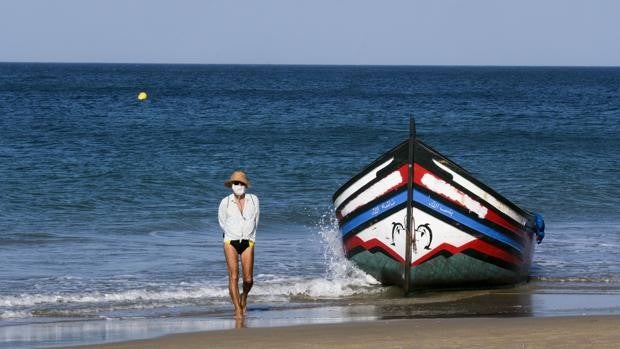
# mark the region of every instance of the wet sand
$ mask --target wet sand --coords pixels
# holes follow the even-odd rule
[[[158,348],[163,349],[222,348],[250,348],[254,349],[269,348],[466,348],[616,348],[620,348],[620,316],[608,316],[534,317],[494,318],[459,318],[380,320],[376,321],[282,327],[256,328],[246,328],[171,335],[153,339],[77,347],[74,348],[102,349],[121,348],[127,349]]]

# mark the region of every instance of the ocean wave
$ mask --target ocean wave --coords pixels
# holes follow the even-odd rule
[[[17,311],[5,310],[0,310],[0,319],[21,319],[25,318],[32,317],[32,313],[30,311],[26,310]]]
[[[159,308],[228,306],[230,303],[227,278],[223,277],[216,280],[187,282],[183,281],[172,284],[164,282],[158,283],[137,280],[126,277],[117,276],[102,283],[101,279],[75,278],[62,278],[62,284],[65,290],[47,290],[34,293],[4,294],[0,296],[0,315],[3,319],[39,317],[107,316],[110,312],[138,310]],[[358,269],[344,257],[340,235],[332,212],[328,212],[322,217],[315,230],[321,242],[324,273],[320,275],[261,274],[255,275],[255,285],[250,293],[253,303],[266,304],[331,300],[350,297],[365,297],[379,294],[385,290],[376,280]]]
[[[300,279],[290,279],[285,282],[277,281],[266,281],[259,284],[251,290],[251,294],[264,300],[291,299],[308,299],[312,300],[331,299],[335,299],[359,295],[366,295],[383,292],[381,288],[376,287],[374,279],[328,279],[324,278]]]
[[[18,232],[6,233],[7,232],[0,234],[0,242],[3,246],[14,245],[35,245],[53,243],[60,243],[82,241],[87,241],[88,238],[80,236],[61,235],[61,234],[46,232]]]
[[[30,307],[45,304],[67,305],[93,303],[101,304],[108,303],[122,303],[164,301],[171,302],[201,300],[205,301],[212,300],[227,299],[229,295],[227,285],[201,286],[183,283],[182,285],[165,289],[154,290],[145,288],[141,289],[122,290],[109,292],[94,291],[82,293],[78,292],[31,294],[5,295],[0,297],[0,308]],[[304,296],[318,298],[334,298],[352,295],[362,292],[366,292],[368,287],[372,287],[375,283],[374,279],[322,278],[313,278],[309,279],[270,275],[258,275],[255,279],[256,286],[252,290],[252,295],[265,297],[270,296]]]
[[[228,287],[224,280],[220,280],[218,284],[206,284],[182,282],[176,285],[146,285],[140,288],[107,292],[97,291],[84,292],[44,293],[8,295],[0,296],[0,317],[4,319],[39,317],[95,316],[101,313],[119,310],[140,310],[167,307],[228,305],[230,301]],[[384,289],[378,286],[377,281],[356,269],[346,261],[339,260],[336,255],[329,258],[331,264],[325,277],[293,277],[285,275],[261,274],[255,276],[255,285],[251,292],[252,303],[288,303],[292,301],[300,302],[362,296],[381,293]],[[79,280],[83,285],[86,280]],[[122,283],[116,285],[122,288]]]
[[[143,303],[157,301],[186,301],[198,299],[214,299],[228,297],[228,291],[222,288],[214,287],[202,287],[193,289],[176,289],[155,291],[142,289],[127,290],[107,293],[98,291],[86,293],[41,294],[25,294],[4,296],[0,297],[0,308],[6,308],[29,307],[40,305],[49,305],[53,304],[58,305],[93,304],[118,303]]]
[[[602,275],[600,276],[535,276],[530,279],[530,281],[535,282],[544,282],[557,284],[559,285],[568,283],[573,284],[582,284],[605,285],[612,285],[617,284],[620,288],[620,276],[616,275]]]
[[[101,312],[108,312],[118,310],[142,310],[162,307],[201,306],[229,304],[229,291],[226,285],[220,286],[207,286],[190,288],[182,287],[176,289],[156,290],[136,289],[105,293],[101,292],[45,294],[32,294],[6,295],[0,297],[0,317],[4,319],[34,317],[50,317],[93,316]],[[257,303],[276,303],[294,301],[333,299],[377,292],[377,288],[373,291],[370,283],[364,280],[330,280],[321,278],[307,279],[289,279],[271,278],[266,276],[264,281],[257,277],[256,285],[251,292],[252,302]]]

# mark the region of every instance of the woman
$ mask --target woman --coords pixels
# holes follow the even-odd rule
[[[232,189],[232,193],[222,199],[219,206],[218,215],[219,224],[223,231],[224,250],[229,276],[229,289],[231,300],[235,309],[235,318],[242,318],[247,309],[247,296],[253,284],[254,247],[257,227],[259,219],[259,201],[256,195],[245,192],[251,186],[244,171],[234,171],[224,185]],[[239,276],[239,258],[241,262],[243,277],[243,294],[239,294],[238,280]]]

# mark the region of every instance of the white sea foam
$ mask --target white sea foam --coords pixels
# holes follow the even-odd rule
[[[229,294],[226,280],[209,280],[202,282],[179,282],[175,285],[134,283],[130,286],[122,282],[123,278],[119,277],[110,291],[95,290],[81,291],[65,291],[15,294],[0,296],[0,318],[5,319],[26,318],[34,316],[48,316],[68,311],[72,314],[98,314],[102,311],[151,309],[159,307],[203,306],[229,304]],[[342,243],[336,220],[331,212],[324,215],[315,230],[323,248],[323,262],[325,270],[322,275],[304,275],[294,276],[283,274],[263,274],[255,275],[255,285],[251,292],[254,303],[288,302],[298,300],[310,300],[335,299],[359,295],[365,295],[382,292],[383,288],[377,287],[378,282],[357,268],[344,257]],[[66,278],[65,283],[75,284],[74,290],[83,290],[88,281],[81,278],[74,280]]]
[[[44,294],[31,294],[9,295],[0,297],[0,318],[4,319],[27,318],[34,315],[57,314],[62,310],[69,310],[74,314],[82,313],[91,315],[102,310],[111,311],[121,309],[150,309],[160,307],[171,307],[189,305],[229,304],[228,286],[209,286],[163,290],[155,291],[138,289],[107,293],[101,292]],[[350,278],[334,277],[305,279],[301,278],[256,276],[256,285],[252,290],[253,301],[258,303],[281,302],[288,302],[294,299],[333,299],[355,295],[368,293],[374,281],[363,276],[359,278]]]
[[[365,295],[382,292],[383,288],[377,287],[379,282],[359,269],[351,262],[345,258],[341,238],[333,212],[329,212],[323,215],[317,227],[317,233],[323,247],[323,255],[325,270],[323,277],[306,278],[300,277],[295,278],[272,275],[259,275],[257,279],[264,279],[251,291],[255,296],[270,297],[274,299],[296,297],[315,299],[333,299],[358,295]]]
[[[17,319],[31,317],[32,315],[30,311],[12,311],[9,310],[5,311],[0,311],[0,319]]]
[[[345,258],[341,235],[337,227],[337,222],[335,217],[332,213],[323,215],[319,225],[319,229],[318,233],[322,240],[324,248],[323,256],[325,261],[326,269],[326,279],[354,287],[369,287],[378,285],[379,282],[359,269],[351,262]]]
[[[69,304],[102,303],[126,303],[137,302],[144,303],[158,301],[188,301],[198,299],[223,298],[228,296],[228,291],[220,287],[199,287],[187,289],[188,288],[153,291],[140,289],[128,290],[107,293],[98,291],[85,293],[67,293],[45,294],[25,294],[4,296],[0,297],[0,308],[14,308],[35,306],[44,304],[53,305]]]
[[[559,286],[566,283],[571,283],[576,284],[587,283],[600,285],[611,284],[617,285],[620,284],[620,277],[613,275],[602,275],[598,276],[595,275],[586,277],[572,276],[557,277],[547,276],[538,276],[530,278],[535,281],[546,282],[551,282]]]

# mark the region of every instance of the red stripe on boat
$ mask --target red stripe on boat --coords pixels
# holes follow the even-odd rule
[[[509,253],[504,250],[482,240],[477,239],[458,247],[445,243],[441,244],[425,255],[418,259],[412,262],[412,266],[419,265],[431,259],[441,252],[448,252],[453,256],[467,250],[472,249],[511,264],[520,265],[524,262],[519,258]],[[353,236],[344,242],[345,254],[359,246],[366,250],[370,250],[374,248],[380,248],[398,262],[404,264],[405,260],[387,245],[381,241],[375,238],[365,241],[357,236]]]
[[[380,248],[388,254],[394,259],[398,261],[399,263],[404,264],[405,260],[398,254],[378,239],[374,238],[368,241],[364,241],[357,236],[353,236],[345,241],[344,244],[345,253],[347,253],[353,249],[359,247],[369,250],[376,247]]]
[[[382,193],[376,196],[368,201],[369,202],[379,197],[385,196],[386,194],[396,190],[406,184],[407,184],[408,172],[408,167],[406,163],[405,165],[401,166],[398,170],[391,173],[399,172],[401,177],[401,182],[387,189]],[[345,217],[350,215],[354,213],[361,207],[365,205],[366,203],[358,206],[353,209],[345,216],[343,216],[341,210],[336,210],[336,217],[340,223]],[[347,205],[342,205],[343,207]]]
[[[444,243],[438,246],[426,255],[412,262],[412,266],[421,264],[430,259],[440,252],[446,251],[454,255],[461,253],[467,250],[472,249],[512,264],[519,265],[523,262],[521,259],[509,253],[504,250],[482,240],[477,239],[458,247],[456,247],[450,244]]]
[[[517,226],[511,223],[499,215],[493,210],[479,201],[475,201],[487,209],[487,213],[485,219],[514,233],[523,238],[527,237],[527,233],[525,232]],[[407,184],[408,172],[408,166],[406,164],[397,169],[403,181],[389,188],[369,201],[369,202],[379,197],[385,196],[387,194],[398,189]],[[422,183],[422,177],[426,174],[433,176],[438,180],[444,181],[443,180],[430,171],[423,167],[416,162],[414,165],[414,181],[418,186],[430,189]],[[469,209],[460,202],[440,193],[433,191],[435,193],[455,204],[466,209]],[[343,216],[341,210],[336,210],[337,221],[342,222],[346,216]],[[365,205],[360,205],[349,212],[348,216],[356,212],[361,207]],[[450,182],[446,184],[453,186]]]
[[[527,234],[523,230],[512,224],[500,216],[493,210],[489,209],[490,208],[482,203],[484,202],[476,201],[477,202],[484,207],[488,209],[485,218],[485,219],[498,225],[524,238]],[[431,172],[425,168],[416,163],[414,169],[414,179],[416,184],[420,186],[432,190],[426,186],[422,182],[422,178],[425,174],[429,174],[437,179],[443,181],[442,179]],[[460,202],[440,193],[435,193],[447,199],[451,202],[461,207],[468,209],[467,207]],[[464,196],[468,194],[463,193]],[[452,186],[449,182],[448,184]]]

